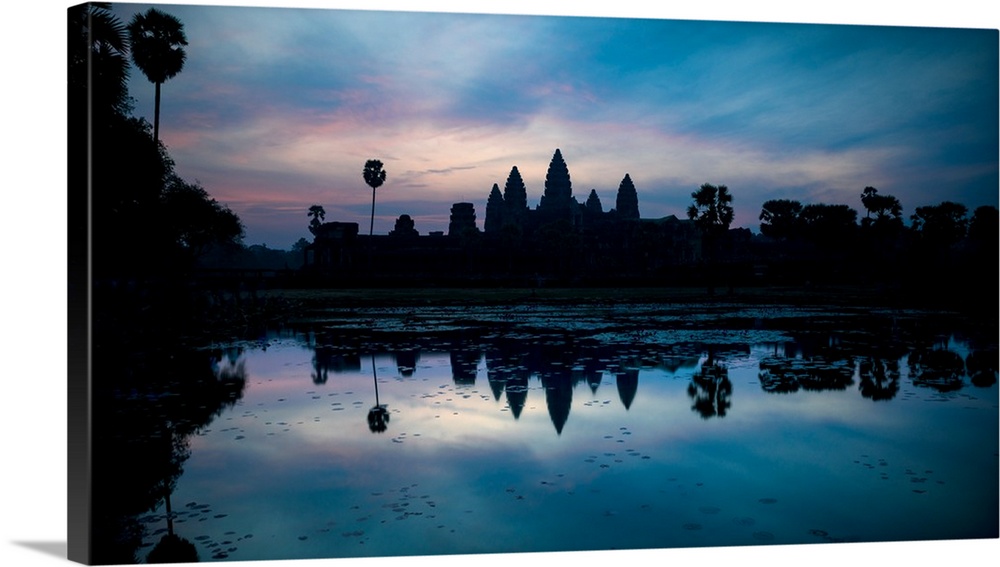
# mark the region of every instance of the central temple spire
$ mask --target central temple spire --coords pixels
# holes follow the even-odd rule
[[[547,172],[544,188],[544,192],[538,208],[539,212],[554,218],[568,218],[572,216],[572,207],[573,203],[571,182],[569,172],[560,150],[556,148]]]

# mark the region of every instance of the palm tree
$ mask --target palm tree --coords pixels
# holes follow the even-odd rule
[[[876,188],[869,186],[862,191],[861,201],[866,210],[866,218],[862,220],[862,225],[867,228],[873,225],[878,228],[893,227],[902,228],[902,205],[896,197],[884,194],[879,194]],[[875,220],[871,219],[872,212],[876,215]]]
[[[158,138],[161,90],[161,84],[177,75],[182,69],[187,56],[182,48],[187,42],[182,23],[175,17],[151,7],[148,11],[134,15],[128,27],[131,44],[131,55],[134,63],[155,86],[154,141],[158,142]]]
[[[726,185],[715,186],[705,182],[698,191],[692,192],[693,203],[688,207],[687,214],[688,218],[694,222],[703,235],[703,251],[708,254],[710,276],[709,293],[714,293],[712,281],[719,245],[726,235],[735,215],[731,204],[733,199]]]
[[[85,110],[70,118],[84,118],[87,108],[98,114],[97,119],[104,120],[108,111],[124,114],[128,112],[128,35],[125,25],[110,11],[111,5],[105,2],[93,2],[72,7],[68,10],[69,52],[68,80],[71,103]]]
[[[733,219],[734,213],[731,203],[733,199],[726,185],[715,186],[707,183],[701,186],[699,190],[692,193],[694,203],[688,207],[687,215],[704,232],[714,234],[727,231]]]
[[[383,184],[386,178],[386,171],[382,169],[384,164],[379,160],[375,159],[371,159],[365,162],[363,173],[364,182],[372,188],[372,202],[370,232],[370,237],[373,233],[373,228],[375,204],[375,190]]]
[[[312,217],[312,220],[310,221],[309,230],[315,234],[316,229],[321,225],[321,221],[325,220],[325,209],[320,205],[312,205],[308,211],[308,216]]]
[[[798,200],[781,199],[773,199],[764,202],[758,220],[761,220],[760,230],[763,235],[780,240],[789,239],[798,236],[802,222],[800,215],[804,207]]]

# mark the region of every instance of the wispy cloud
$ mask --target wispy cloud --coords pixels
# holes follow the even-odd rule
[[[683,215],[692,191],[703,182],[727,183],[735,195],[736,222],[755,228],[760,206],[767,198],[784,197],[859,205],[857,195],[866,184],[900,197],[905,207],[963,198],[971,206],[997,202],[997,31],[859,26],[763,24],[635,19],[169,6],[184,23],[190,42],[186,70],[164,85],[161,133],[183,177],[200,180],[215,197],[230,202],[248,225],[248,240],[294,241],[305,230],[300,218],[291,226],[293,205],[324,204],[329,219],[363,221],[370,211],[370,194],[360,175],[366,159],[381,158],[390,176],[379,190],[376,231],[387,232],[397,214],[419,215],[427,225],[422,231],[445,229],[451,202],[473,201],[481,218],[491,186],[504,183],[512,165],[523,173],[532,205],[539,199],[553,149],[563,149],[578,199],[595,189],[608,208],[625,172],[636,181],[643,216]],[[152,85],[135,75],[131,85],[138,115],[151,115]],[[145,5],[115,5],[125,20]]]

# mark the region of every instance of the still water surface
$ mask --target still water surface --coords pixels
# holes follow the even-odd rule
[[[986,380],[974,384],[964,364],[972,353],[968,343],[951,336],[927,352],[901,351],[874,357],[847,355],[830,341],[818,348],[789,341],[704,346],[699,344],[605,345],[524,339],[444,346],[344,347],[307,333],[272,337],[227,349],[216,361],[222,371],[243,373],[247,382],[240,399],[189,439],[190,453],[172,496],[176,534],[195,543],[202,561],[750,545],[998,537],[998,395],[994,362]],[[167,530],[163,507],[145,517],[147,552]],[[386,417],[368,415],[382,405]],[[964,363],[954,372],[949,360]]]

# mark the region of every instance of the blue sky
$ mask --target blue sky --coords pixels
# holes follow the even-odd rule
[[[907,218],[919,206],[954,200],[973,207],[998,202],[998,50],[996,30],[912,27],[671,20],[665,15],[631,17],[557,16],[277,8],[156,5],[183,20],[189,42],[185,70],[162,86],[161,135],[183,178],[197,182],[239,214],[247,227],[247,241],[284,249],[308,233],[306,209],[316,203],[325,207],[327,219],[367,224],[372,197],[360,174],[366,159],[381,158],[389,176],[377,195],[375,232],[387,233],[401,213],[413,216],[418,231],[446,230],[452,202],[474,202],[481,227],[491,185],[503,186],[512,166],[517,166],[527,186],[530,207],[538,204],[552,152],[559,147],[569,167],[575,196],[581,201],[595,188],[606,210],[613,207],[618,184],[627,172],[636,185],[642,217],[684,216],[692,192],[703,183],[726,184],[734,195],[735,225],[757,230],[760,207],[768,198],[847,204],[861,211],[860,192],[868,184],[901,199]],[[130,86],[137,115],[153,118],[153,86],[135,69]],[[125,22],[148,4],[116,4],[116,11]],[[357,6],[325,1],[319,6]]]

